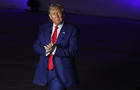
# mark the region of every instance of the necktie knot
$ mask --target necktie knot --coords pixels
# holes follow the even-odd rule
[[[56,31],[58,28],[57,24],[55,27]]]

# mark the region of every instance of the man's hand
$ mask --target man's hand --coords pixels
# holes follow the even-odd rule
[[[53,42],[49,43],[48,45],[44,46],[44,47],[46,51],[46,53],[50,53],[53,52],[54,48],[55,50],[55,43],[51,43]]]

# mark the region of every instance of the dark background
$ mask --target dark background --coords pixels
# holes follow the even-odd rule
[[[140,82],[140,60],[139,62],[140,43],[139,41],[140,37],[139,35],[140,23],[139,19],[127,18],[109,17],[93,15],[87,15],[83,14],[71,13],[67,12],[65,16],[65,21],[74,24],[80,31],[80,52],[76,62],[77,64],[77,70],[79,78],[80,83],[75,87],[68,89],[69,90],[128,90],[139,90]],[[0,9],[0,61],[1,59],[0,68],[0,90],[47,90],[47,87],[40,87],[33,84],[32,82],[36,67],[37,67],[38,59],[39,58],[33,51],[32,46],[35,40],[38,33],[39,28],[39,24],[47,23],[50,22],[47,12],[28,12],[22,9],[8,9],[2,8],[4,9]]]
[[[48,5],[53,2],[57,2],[63,4],[65,6],[65,10],[70,13],[82,14],[87,15],[93,15],[102,16],[117,17],[124,18],[139,19],[140,21],[140,0],[0,0],[0,8],[5,8],[12,9],[10,8],[19,9],[27,9],[31,8],[27,5],[28,1],[33,3],[31,4],[39,7],[39,10],[43,11],[47,11],[48,9]]]

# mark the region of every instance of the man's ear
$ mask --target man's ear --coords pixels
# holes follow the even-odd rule
[[[49,13],[49,17],[52,21],[52,18],[50,14]]]

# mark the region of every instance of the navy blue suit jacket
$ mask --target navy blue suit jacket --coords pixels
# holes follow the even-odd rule
[[[69,24],[64,23],[62,28],[57,39],[56,44],[57,48],[54,57],[54,61],[53,61],[57,76],[61,81],[64,85],[65,87],[69,87],[76,84],[77,81],[75,69],[74,57],[76,56],[78,48],[78,33],[77,29],[73,26]],[[38,37],[34,45],[33,46],[36,53],[40,54],[40,58],[38,66],[36,70],[36,71],[33,82],[38,85],[45,86],[48,81],[48,56],[44,56],[46,55],[45,51],[44,46],[49,44],[51,41],[51,36],[52,28],[53,24],[51,23],[49,24],[44,24],[40,26],[40,32]]]

